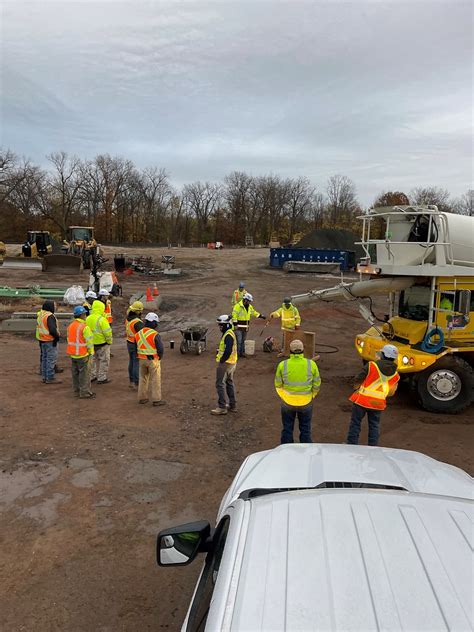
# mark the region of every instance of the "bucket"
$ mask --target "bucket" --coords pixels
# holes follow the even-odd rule
[[[255,351],[255,341],[253,340],[246,340],[244,345],[245,351],[245,355],[254,355]]]

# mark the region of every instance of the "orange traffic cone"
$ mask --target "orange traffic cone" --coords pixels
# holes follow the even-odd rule
[[[151,289],[150,287],[147,287],[146,294],[146,302],[150,302],[154,300],[153,299]]]
[[[153,292],[153,296],[158,296],[159,294],[159,293],[156,282],[154,284]]]

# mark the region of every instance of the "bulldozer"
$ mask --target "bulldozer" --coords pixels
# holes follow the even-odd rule
[[[42,261],[39,260],[52,252],[52,245],[50,231],[39,231],[31,230],[27,232],[27,237],[18,256],[6,257],[3,258],[3,268],[21,268],[42,270]]]
[[[361,245],[365,253],[358,266],[360,281],[344,282],[331,288],[316,290],[292,297],[293,304],[302,304],[315,301],[349,300],[358,301],[360,315],[371,325],[368,330],[355,335],[355,349],[364,363],[378,359],[382,347],[387,341],[398,348],[398,371],[403,379],[410,383],[421,407],[431,412],[449,414],[462,412],[474,402],[474,217],[440,212],[435,205],[425,206],[376,207],[360,218],[363,222]],[[377,317],[372,308],[372,297],[386,294],[388,313],[382,318]],[[384,227],[383,238],[373,238],[373,228],[381,223]]]
[[[94,267],[94,263],[99,256],[99,247],[94,235],[94,227],[70,226],[68,230],[68,239],[64,241],[61,250],[61,254],[53,254],[45,257],[43,269],[49,272],[79,272],[83,269],[90,269]]]

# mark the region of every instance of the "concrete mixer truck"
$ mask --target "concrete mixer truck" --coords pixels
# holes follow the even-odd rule
[[[363,362],[376,359],[387,340],[398,347],[398,366],[400,374],[410,382],[423,409],[439,413],[457,413],[466,409],[474,400],[474,217],[439,212],[436,206],[397,206],[374,208],[360,218],[363,223],[361,245],[365,254],[358,266],[360,280],[349,283],[344,282],[332,288],[312,291],[291,297],[294,304],[299,304],[316,301],[359,300],[359,312],[371,325],[368,330],[355,336],[355,347]],[[385,294],[388,300],[387,313],[383,319],[377,318],[372,307],[372,296]],[[383,234],[381,238],[373,237],[376,228]]]

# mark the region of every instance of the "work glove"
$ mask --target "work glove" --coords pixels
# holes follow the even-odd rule
[[[259,319],[263,319],[266,320],[266,316],[262,314],[261,313],[258,317]]]

